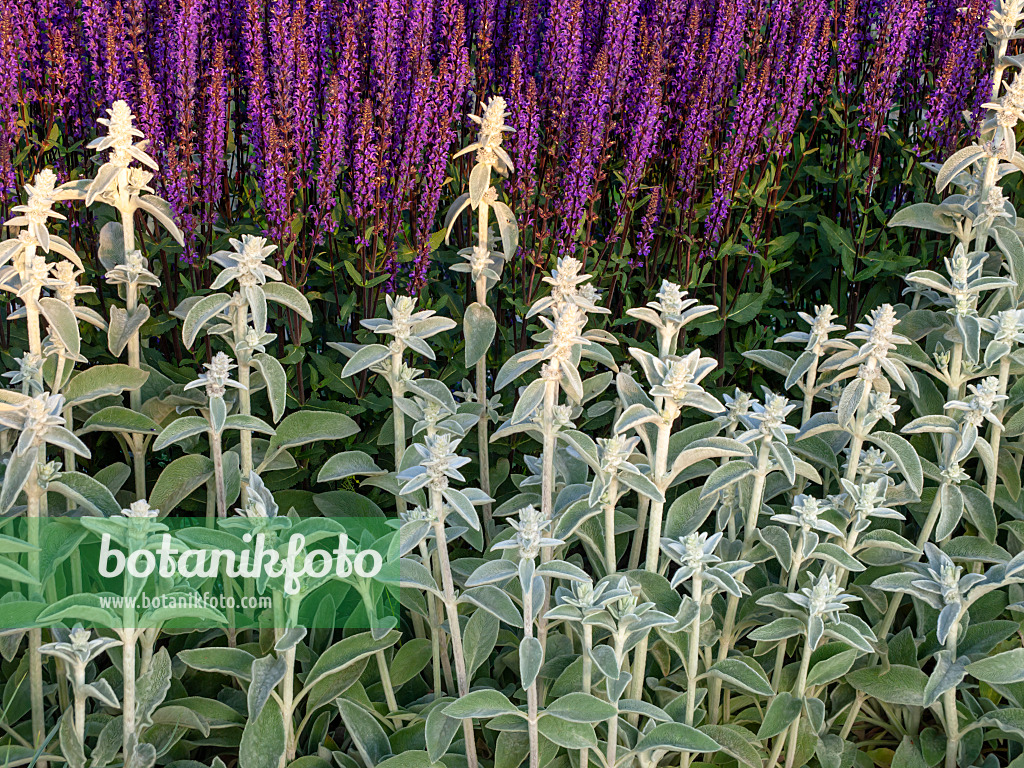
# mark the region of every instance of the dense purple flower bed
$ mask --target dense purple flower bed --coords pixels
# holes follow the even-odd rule
[[[461,188],[460,169],[447,160],[473,128],[461,115],[490,93],[505,96],[516,132],[507,142],[516,170],[508,191],[524,231],[522,269],[514,272],[526,300],[549,257],[583,248],[598,260],[598,276],[640,269],[648,283],[667,270],[689,284],[698,278],[700,260],[730,242],[763,243],[779,234],[779,201],[823,194],[795,174],[825,133],[845,139],[829,159],[834,176],[846,171],[876,199],[893,209],[907,197],[897,178],[883,186],[881,141],[895,129],[903,145],[927,157],[952,146],[966,126],[959,114],[977,108],[985,3],[953,0],[611,0],[429,0],[366,2],[343,0],[42,0],[29,3],[5,0],[0,15],[0,81],[5,109],[0,117],[0,178],[8,196],[44,163],[68,177],[87,169],[84,146],[103,107],[122,97],[132,105],[162,167],[161,184],[186,233],[185,262],[193,262],[213,247],[214,227],[252,220],[275,241],[292,245],[289,280],[302,285],[316,255],[347,260],[356,274],[422,285],[443,204]],[[857,212],[836,215],[855,232]]]

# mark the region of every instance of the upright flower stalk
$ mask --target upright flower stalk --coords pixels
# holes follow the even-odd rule
[[[515,130],[505,124],[506,104],[503,98],[495,96],[484,107],[482,116],[469,115],[480,127],[476,141],[459,151],[453,159],[475,150],[475,163],[469,175],[469,191],[454,202],[448,214],[446,225],[446,241],[459,215],[469,205],[477,214],[477,245],[459,251],[468,263],[455,265],[452,269],[469,273],[475,292],[475,302],[466,308],[464,323],[466,367],[475,367],[475,400],[480,411],[477,427],[480,487],[485,494],[491,494],[488,426],[490,417],[487,378],[487,351],[491,347],[496,331],[496,318],[487,301],[488,289],[498,282],[504,262],[514,257],[518,247],[519,229],[510,207],[498,199],[498,192],[491,184],[492,173],[507,177],[514,169],[512,161],[502,145],[504,133]],[[497,222],[504,252],[495,251],[491,242],[490,215],[493,210]],[[490,502],[484,506],[484,525],[489,538],[494,535]]]

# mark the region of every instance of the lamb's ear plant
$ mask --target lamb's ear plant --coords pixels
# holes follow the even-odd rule
[[[108,349],[117,358],[127,349],[128,365],[137,370],[144,370],[140,329],[152,317],[149,308],[143,300],[142,289],[159,287],[160,281],[150,270],[142,242],[136,240],[136,213],[141,211],[157,221],[179,245],[183,244],[183,237],[168,203],[153,193],[150,183],[159,166],[147,152],[149,141],[134,124],[135,116],[126,102],[118,100],[107,110],[108,116],[97,121],[107,129],[107,135],[94,139],[87,147],[108,154],[93,178],[73,182],[68,186],[88,207],[98,203],[112,206],[118,213],[121,222],[109,222],[101,232],[99,260],[107,271],[107,281],[117,286],[126,307],[111,306],[109,310]],[[134,431],[131,416],[119,412],[109,414],[113,421],[108,428],[121,434],[128,445],[132,458],[136,498],[147,497],[146,472],[146,450],[153,433],[149,430]],[[136,414],[143,413],[142,388],[129,390],[130,410]]]
[[[309,303],[298,290],[284,282],[281,272],[265,260],[277,250],[262,237],[244,234],[240,239],[229,238],[231,248],[212,253],[209,259],[223,268],[210,287],[216,292],[234,282],[237,287],[232,293],[212,293],[188,298],[176,311],[183,318],[182,339],[187,349],[192,347],[201,331],[207,330],[210,336],[223,338],[232,351],[238,367],[239,416],[252,418],[252,393],[256,387],[251,378],[253,369],[259,372],[274,422],[278,422],[284,414],[287,400],[287,376],[281,363],[266,351],[266,346],[276,339],[268,330],[268,302],[274,302],[309,322],[313,319]],[[240,428],[240,472],[244,482],[255,468],[253,449],[253,432],[258,430]],[[249,490],[243,485],[243,502]]]
[[[469,190],[454,201],[448,213],[445,225],[447,243],[457,218],[467,206],[477,213],[477,244],[459,251],[467,262],[454,265],[453,270],[469,273],[475,292],[475,301],[466,307],[463,324],[466,368],[475,368],[474,399],[480,411],[478,425],[478,452],[480,471],[480,490],[491,496],[488,426],[490,419],[489,408],[487,354],[495,338],[497,324],[495,316],[487,301],[487,291],[499,281],[504,262],[515,257],[518,248],[519,230],[514,214],[508,206],[499,200],[496,188],[491,185],[492,173],[505,176],[514,171],[512,161],[502,146],[504,133],[514,131],[505,122],[505,101],[500,97],[492,97],[484,107],[482,116],[468,115],[481,126],[476,141],[461,149],[453,158],[475,151],[475,162],[469,176]],[[491,240],[490,215],[492,210],[498,224],[503,252],[496,251]],[[490,502],[484,506],[484,525],[489,540],[494,534]]]
[[[435,399],[429,391],[418,386],[416,381],[423,371],[408,366],[404,359],[406,350],[410,350],[430,360],[434,360],[436,356],[425,339],[455,327],[454,320],[436,315],[433,310],[416,310],[417,300],[413,297],[388,295],[385,300],[389,318],[372,318],[361,321],[362,325],[373,333],[393,337],[387,345],[374,343],[362,345],[332,342],[331,346],[349,357],[342,371],[342,377],[354,376],[367,370],[384,375],[389,386],[393,402],[390,421],[394,442],[394,464],[396,473],[401,471],[407,447],[406,417],[399,404],[409,391],[428,399]],[[399,512],[404,512],[406,503],[399,492],[396,496]]]

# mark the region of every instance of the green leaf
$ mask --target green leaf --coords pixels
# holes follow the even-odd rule
[[[721,679],[726,687],[762,696],[771,696],[775,693],[760,667],[756,669],[752,666],[738,659],[725,659],[713,665],[707,675]]]
[[[465,341],[465,364],[468,369],[476,365],[477,361],[484,357],[492,344],[496,333],[496,322],[494,314],[490,307],[475,302],[466,309],[463,326]]]
[[[190,668],[203,672],[212,672],[230,675],[241,680],[247,681],[251,679],[252,664],[255,658],[252,654],[240,648],[222,647],[213,647],[183,650],[178,652],[177,657]]]
[[[534,637],[525,637],[520,640],[519,649],[520,680],[522,687],[527,688],[533,684],[537,677],[544,659],[544,653],[540,641]]]
[[[818,221],[819,227],[824,233],[828,244],[833,252],[840,257],[845,275],[849,279],[853,279],[856,271],[856,251],[851,234],[846,230],[842,228],[833,220],[824,215],[818,215]]]
[[[92,366],[71,378],[65,389],[66,405],[76,406],[108,396],[115,396],[127,391],[139,390],[146,382],[149,377],[149,372],[121,364]]]
[[[312,311],[308,301],[299,290],[292,286],[282,282],[268,282],[263,286],[263,290],[268,300],[278,303],[294,311],[309,323],[313,321]]]
[[[497,690],[489,689],[482,689],[471,692],[445,707],[444,713],[450,717],[460,720],[472,718],[489,718],[504,714],[510,714],[524,716],[509,700],[506,696]]]
[[[891,664],[887,671],[879,667],[871,667],[850,671],[846,676],[845,680],[857,690],[886,703],[907,706],[923,706],[924,694],[928,679],[927,675],[919,669],[910,666]]]
[[[368,765],[374,766],[379,765],[384,758],[391,754],[391,747],[387,737],[374,715],[355,702],[344,698],[338,698],[337,705],[349,736],[351,737],[364,761]]]
[[[286,741],[284,720],[281,709],[276,700],[272,699],[262,709],[258,718],[247,722],[243,730],[238,755],[238,763],[249,768],[278,768],[285,752]]]
[[[80,472],[72,471],[61,472],[60,479],[49,484],[49,490],[55,491],[66,497],[76,506],[87,510],[93,514],[107,517],[119,515],[121,511],[121,506],[107,487],[97,480]]]
[[[349,451],[337,454],[328,459],[321,469],[317,477],[318,483],[331,482],[357,475],[377,475],[386,474],[386,471],[377,466],[372,457],[361,451]]]
[[[152,447],[154,451],[159,451],[171,445],[194,436],[206,433],[210,429],[209,424],[205,418],[198,416],[184,416],[176,419],[164,428],[154,442]]]
[[[851,668],[854,662],[860,656],[860,651],[856,649],[851,649],[820,660],[808,672],[806,683],[809,686],[823,685],[838,679],[847,673]]]
[[[538,728],[540,735],[557,745],[566,749],[577,750],[589,748],[597,748],[598,744],[597,737],[592,725],[584,723],[565,720],[548,715],[545,711],[539,719]]]
[[[656,726],[638,741],[634,751],[639,752],[661,749],[681,752],[712,753],[721,749],[721,745],[709,735],[692,727],[679,723],[663,723]]]
[[[757,739],[762,740],[777,736],[788,728],[801,712],[802,708],[801,700],[794,697],[789,691],[783,691],[769,705],[757,734]]]
[[[79,435],[97,431],[119,432],[149,435],[158,435],[161,430],[161,426],[144,414],[119,406],[109,406],[92,415],[85,423],[82,429],[78,430]]]
[[[170,463],[161,473],[150,494],[150,504],[152,508],[160,510],[162,515],[167,515],[193,492],[207,482],[214,472],[214,465],[212,460],[205,456],[190,454],[179,458]]]
[[[395,644],[401,634],[392,630],[379,639],[374,639],[372,632],[365,632],[345,638],[332,646],[319,657],[307,676],[305,687],[310,688],[315,681],[339,674],[349,666],[360,660]]]
[[[1024,741],[1024,709],[1007,707],[993,710],[984,714],[966,729],[976,728],[994,728],[1008,735],[1013,736],[1019,741]]]
[[[51,334],[57,336],[68,352],[68,356],[74,358],[80,354],[81,341],[78,320],[69,306],[60,299],[45,297],[39,300],[39,305],[46,320]]]
[[[204,326],[223,312],[231,304],[231,297],[225,294],[218,293],[202,297],[190,307],[183,324],[181,332],[183,341],[186,347],[190,349],[194,343],[197,336]]]
[[[971,663],[967,665],[967,672],[976,679],[991,685],[1004,685],[1024,681],[1024,648],[1017,648]]]
[[[440,760],[445,754],[462,725],[462,721],[448,716],[443,711],[444,707],[439,705],[432,708],[427,716],[424,731],[427,750],[429,759],[435,761]]]
[[[605,721],[612,717],[617,716],[618,711],[615,705],[583,692],[572,692],[560,697],[545,708],[545,713],[569,721],[583,723],[595,723]]]
[[[359,348],[346,363],[342,370],[342,377],[347,378],[358,374],[390,357],[391,353],[389,347],[379,344],[368,344]]]
[[[252,364],[258,369],[266,384],[268,399],[270,403],[273,421],[278,422],[285,411],[287,390],[287,375],[281,363],[274,357],[266,353],[258,353],[252,357]]]
[[[902,437],[890,432],[878,432],[870,435],[868,439],[883,449],[888,456],[892,459],[914,493],[920,496],[923,488],[923,468],[918,453],[908,441]]]
[[[376,768],[445,768],[444,764],[437,762],[432,762],[426,752],[422,751],[406,751],[399,755],[393,756],[377,764]]]
[[[701,491],[701,498],[717,493],[729,486],[743,479],[753,471],[754,467],[747,461],[738,460],[729,462],[714,470],[708,477]]]
[[[279,450],[285,450],[314,442],[330,440],[340,440],[356,434],[360,431],[358,426],[348,415],[327,411],[301,410],[288,415],[279,424],[275,434],[271,439],[267,451],[267,456],[272,456]]]
[[[939,212],[937,205],[930,203],[918,203],[904,206],[889,220],[887,227],[908,227],[938,232],[945,234],[950,234],[955,230],[955,226],[950,219]]]
[[[698,729],[721,745],[721,749],[742,764],[751,768],[763,768],[763,761],[755,744],[754,734],[744,728],[734,725],[703,725]]]

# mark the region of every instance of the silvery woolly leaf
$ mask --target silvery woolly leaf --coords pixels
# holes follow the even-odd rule
[[[510,579],[516,575],[517,571],[516,564],[509,560],[499,559],[485,562],[478,567],[466,581],[466,586],[471,587],[499,582]]]
[[[991,685],[1007,685],[1024,681],[1024,648],[1019,648],[997,654],[966,665],[966,670],[972,677]]]
[[[924,696],[924,706],[929,707],[938,700],[946,691],[959,685],[967,673],[966,665],[969,660],[963,656],[955,660],[952,653],[947,650],[942,650],[935,654],[935,665],[925,689]]]
[[[543,649],[539,640],[533,636],[525,637],[520,641],[519,650],[520,682],[523,688],[528,688],[534,683],[542,665],[544,657]]]

